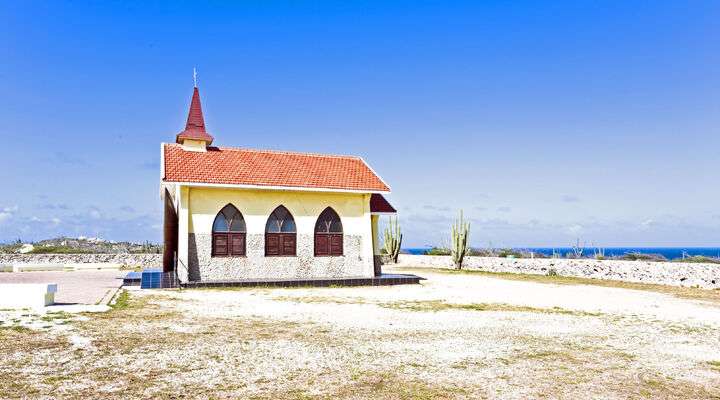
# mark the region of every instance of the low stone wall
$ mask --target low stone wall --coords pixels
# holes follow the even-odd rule
[[[162,268],[162,254],[0,254],[0,265],[29,264],[56,264],[60,265],[65,264],[102,263],[117,264],[130,267],[157,268]]]
[[[465,257],[463,264],[463,269],[468,270],[547,275],[552,268],[559,276],[614,280],[632,282],[712,289],[720,289],[720,264],[706,264],[692,263],[631,261],[580,259],[521,259],[490,257]],[[454,268],[450,256],[407,255],[401,254],[398,260],[399,266],[416,267]]]

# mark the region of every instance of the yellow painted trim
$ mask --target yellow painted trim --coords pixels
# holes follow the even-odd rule
[[[164,180],[164,182],[170,183],[174,183],[179,185],[196,187],[219,188],[242,189],[256,189],[261,190],[284,191],[317,192],[335,193],[378,194],[389,194],[389,191],[356,190],[352,189],[317,188],[311,188],[287,186],[252,185],[248,184],[220,184],[196,182],[186,182],[180,181]]]
[[[188,139],[183,139],[181,145],[183,150],[190,151],[204,152],[207,151],[207,141]]]
[[[265,225],[270,214],[280,205],[284,205],[294,217],[298,234],[314,234],[314,228],[318,217],[325,208],[330,207],[340,216],[345,234],[362,236],[368,243],[372,243],[370,227],[369,194],[312,192],[282,191],[196,187],[192,187],[190,191],[188,213],[188,233],[208,234],[212,232],[212,224],[218,212],[227,204],[231,204],[239,210],[245,219],[248,234],[261,234],[265,232]]]

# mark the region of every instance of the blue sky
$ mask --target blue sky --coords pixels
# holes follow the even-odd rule
[[[580,240],[601,246],[715,246],[720,244],[720,187],[717,174],[720,163],[720,2],[615,1],[299,2],[253,1],[205,4],[185,2],[17,2],[0,4],[0,80],[4,85],[0,108],[0,180],[0,241],[40,239],[60,234],[95,236],[118,240],[160,240],[159,142],[172,140],[183,126],[192,89],[192,67],[197,66],[207,126],[219,145],[362,155],[394,189],[390,199],[399,209],[407,247],[447,242],[449,223],[460,208],[472,221],[471,243],[478,246],[562,246]]]

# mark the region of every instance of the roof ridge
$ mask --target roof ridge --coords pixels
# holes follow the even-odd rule
[[[330,157],[335,158],[343,158],[350,159],[363,160],[362,156],[351,155],[333,154],[321,153],[307,152],[291,151],[283,150],[261,149],[257,149],[241,147],[217,146],[210,146],[222,150],[237,151],[241,151],[261,153],[283,154],[294,155],[300,155],[326,158]],[[175,145],[181,147],[180,145],[172,143],[167,143],[170,145]]]

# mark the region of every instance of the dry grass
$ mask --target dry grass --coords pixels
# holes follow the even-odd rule
[[[712,343],[706,332],[688,332],[665,321],[632,322],[604,314],[499,303],[455,303],[411,298],[399,302],[361,294],[366,290],[381,293],[389,288],[344,289],[331,296],[323,289],[292,293],[284,290],[205,291],[120,293],[111,312],[79,315],[51,314],[36,318],[54,325],[51,329],[31,330],[9,325],[0,330],[0,398],[44,397],[77,399],[174,398],[347,399],[575,398],[718,398],[720,390],[720,361],[694,363],[675,355],[656,355],[653,333],[661,332],[666,343]],[[356,316],[357,324],[350,324],[341,316]],[[386,321],[369,326],[375,320]]]
[[[343,297],[321,296],[318,295],[314,296],[277,296],[273,297],[273,300],[301,303],[315,304],[319,303],[340,304],[366,304],[370,303],[366,299],[359,297]]]
[[[234,361],[234,355],[222,351],[230,347],[252,352],[261,347],[285,341],[313,348],[321,344],[323,348],[332,349],[344,346],[343,338],[329,335],[329,331],[310,324],[260,319],[195,317],[191,321],[173,309],[174,300],[161,296],[133,297],[124,291],[111,311],[101,314],[85,314],[86,320],[62,319],[71,321],[74,335],[90,338],[90,347],[74,348],[65,336],[56,336],[47,331],[35,331],[20,327],[10,327],[0,330],[0,355],[5,361],[0,369],[0,398],[59,396],[78,399],[101,397],[106,398],[176,398],[174,387],[195,397],[237,397],[253,384],[265,389],[250,398],[276,398],[280,399],[358,397],[358,393],[376,393],[387,399],[440,398],[441,390],[418,382],[402,380],[386,371],[359,374],[326,393],[312,393],[313,383],[318,377],[298,385],[298,389],[287,390],[287,384],[278,387],[276,380],[259,378],[254,382],[235,382],[225,378],[220,385],[199,380],[178,381],[180,377],[208,370],[246,368]],[[183,354],[180,358],[173,360],[164,359],[166,354]],[[189,328],[187,332],[177,331],[173,327]],[[49,315],[41,318],[54,319],[61,315]]]
[[[322,393],[309,389],[280,390],[249,397],[251,399],[283,399],[302,400],[366,399],[409,400],[453,399],[465,397],[466,392],[455,385],[448,385],[442,386],[429,384],[420,380],[405,377],[390,371],[384,371],[362,370],[363,371],[353,371],[349,377],[348,381],[329,391]]]
[[[450,311],[454,310],[465,311],[502,312],[518,312],[565,315],[598,317],[603,315],[602,313],[571,310],[567,310],[559,307],[543,308],[508,304],[504,303],[473,303],[467,304],[451,303],[440,300],[422,300],[386,302],[373,302],[362,298],[354,297],[306,296],[299,297],[287,296],[276,296],[272,300],[301,303],[316,304],[322,303],[331,304],[374,304],[381,307],[392,309],[425,312],[431,312]]]
[[[454,310],[471,311],[498,312],[518,312],[548,314],[554,314],[580,316],[588,316],[597,317],[602,315],[602,313],[598,313],[568,310],[559,307],[543,308],[515,305],[503,303],[480,303],[462,304],[450,303],[438,300],[427,300],[425,301],[409,301],[401,302],[381,303],[380,305],[387,308],[415,311],[433,312]]]

